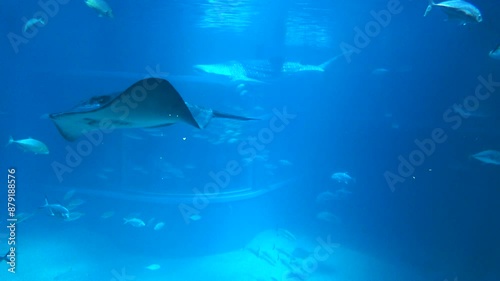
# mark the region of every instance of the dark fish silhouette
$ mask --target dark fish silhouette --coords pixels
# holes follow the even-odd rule
[[[123,92],[118,94],[93,97],[67,112],[48,115],[54,123],[63,137],[69,141],[73,141],[90,131],[99,130],[107,130],[123,128],[140,128],[169,126],[181,121],[201,129],[207,125],[212,118],[224,118],[242,120],[257,120],[257,119],[223,113],[210,109],[186,103],[168,80],[156,78],[146,78],[135,83]]]

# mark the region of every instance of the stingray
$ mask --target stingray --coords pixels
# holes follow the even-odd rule
[[[95,96],[79,104],[72,109],[66,112],[51,114],[49,116],[63,137],[69,141],[73,141],[92,131],[99,130],[109,132],[115,129],[132,128],[148,128],[168,126],[180,122],[186,123],[200,129],[206,127],[212,118],[224,118],[240,120],[256,120],[258,119],[223,113],[207,108],[189,104],[185,102],[168,80],[157,78],[146,78],[135,83],[121,93],[110,95]]]

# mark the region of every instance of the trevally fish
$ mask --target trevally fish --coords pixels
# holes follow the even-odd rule
[[[489,52],[489,56],[494,59],[500,60],[500,44],[495,47],[497,48],[495,48]]]
[[[11,135],[10,137],[9,135],[9,140],[7,144],[8,145],[12,144],[13,143],[17,144],[18,146],[26,152],[28,151],[32,152],[36,154],[49,154],[49,151],[47,146],[42,142],[38,140],[34,139],[30,137],[26,139],[18,140],[14,140]]]
[[[481,13],[479,9],[473,5],[465,1],[461,0],[452,0],[436,3],[432,0],[428,0],[429,4],[425,12],[424,17],[431,11],[433,7],[437,7],[447,14],[449,20],[458,20],[463,25],[470,23],[478,23],[483,21]]]
[[[242,82],[265,83],[273,79],[305,72],[324,72],[329,65],[340,57],[344,55],[344,53],[342,53],[318,65],[309,65],[291,61],[265,60],[232,61],[216,64],[200,64],[192,66],[196,69],[206,74],[209,74],[226,77],[236,82]]]
[[[25,32],[29,29],[36,25],[39,26],[44,26],[46,24],[44,20],[41,18],[32,18],[26,22],[24,26],[24,32]]]
[[[70,216],[70,211],[65,207],[59,204],[49,204],[48,200],[49,199],[45,198],[45,203],[43,206],[39,207],[40,209],[43,208],[47,209],[50,212],[51,216],[59,217],[64,219],[68,219]]]
[[[348,173],[344,172],[337,172],[333,174],[332,174],[331,178],[335,180],[340,183],[348,184],[355,181]]]
[[[142,227],[146,226],[145,222],[142,220],[138,218],[124,218],[124,224],[128,224],[134,227]]]
[[[108,3],[104,0],[86,0],[85,3],[86,3],[88,7],[95,9],[99,14],[100,17],[105,16],[112,18],[114,17],[112,10]]]
[[[472,155],[472,157],[484,163],[491,164],[500,165],[500,153],[499,151],[491,150],[486,150]]]
[[[185,102],[177,91],[168,80],[157,78],[146,78],[135,83],[123,92],[115,95],[106,95],[93,97],[67,112],[50,114],[49,118],[53,121],[60,133],[66,140],[73,141],[90,132],[100,130],[107,132],[122,128],[142,128],[168,126],[181,121],[200,129],[206,127],[212,118],[223,118],[239,120],[256,120],[258,119],[224,113]]]
[[[165,223],[163,222],[157,222],[159,223],[155,224],[154,229],[156,231],[161,230],[165,225]]]

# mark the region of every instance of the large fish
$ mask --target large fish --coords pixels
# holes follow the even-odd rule
[[[473,5],[465,1],[461,0],[453,0],[436,3],[432,0],[428,0],[429,4],[425,12],[424,17],[431,11],[433,7],[437,7],[447,14],[449,20],[458,20],[463,26],[467,23],[478,23],[483,21],[481,13],[479,9]]]
[[[212,118],[225,118],[241,120],[255,120],[257,119],[228,114],[186,103],[172,85],[166,79],[152,78],[146,78],[135,83],[123,92],[115,95],[106,95],[93,97],[67,112],[52,114],[48,116],[54,123],[61,134],[66,140],[73,141],[90,131],[101,130],[106,132],[121,128],[142,128],[168,126],[180,122],[184,122],[201,129],[206,126]]]
[[[235,82],[243,82],[264,83],[276,78],[307,72],[324,72],[329,65],[345,53],[342,53],[318,65],[309,65],[291,61],[269,60],[230,61],[225,63],[213,64],[202,64],[194,65],[195,69],[203,73],[226,77]]]
[[[26,152],[28,151],[32,152],[36,154],[49,154],[49,151],[47,146],[42,142],[38,140],[34,139],[30,137],[26,139],[16,140],[13,139],[12,136],[9,136],[9,140],[7,144],[7,145],[14,144],[12,143],[17,144],[20,148]]]
[[[65,207],[59,204],[50,204],[47,199],[46,197],[45,199],[45,203],[44,205],[39,207],[39,209],[47,209],[49,212],[51,216],[59,217],[60,218],[67,219],[70,217],[70,213],[68,209]]]

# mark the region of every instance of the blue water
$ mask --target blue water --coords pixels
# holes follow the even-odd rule
[[[482,79],[500,81],[500,62],[487,55],[499,42],[499,6],[492,1],[474,0],[485,21],[461,26],[436,8],[423,18],[427,1],[277,1],[245,0],[127,1],[108,0],[115,18],[101,17],[82,1],[53,1],[4,1],[0,10],[2,99],[0,103],[1,140],[34,138],[46,144],[50,151],[47,156],[24,151],[14,144],[0,148],[1,171],[7,179],[8,168],[16,168],[16,213],[31,216],[16,226],[16,274],[7,271],[12,265],[2,264],[0,280],[405,280],[500,280],[499,168],[469,157],[483,150],[500,150],[498,85],[466,118],[451,110],[471,98]],[[90,97],[121,92],[140,79],[151,75],[151,68],[173,84],[185,101],[231,114],[259,118],[255,121],[215,119],[203,130],[181,123],[164,128],[115,130],[77,160],[68,158],[83,141],[69,142],[62,137],[46,114],[64,112]],[[193,65],[257,60],[290,61],[316,66],[340,54],[348,43],[358,51],[339,57],[323,71],[278,76],[258,84],[199,74]],[[301,279],[292,273],[291,258],[276,253],[275,230],[285,229],[297,237],[289,252],[306,251],[311,258],[319,237],[329,237],[341,246]],[[438,144],[403,176],[398,168],[402,160],[422,150],[415,142],[429,142],[435,129],[441,129],[447,139]],[[70,211],[84,216],[69,222],[53,216],[39,208],[45,200],[67,206],[79,198],[84,202]],[[24,18],[32,18],[48,2],[57,6],[44,25],[35,27],[34,35],[23,33]],[[0,196],[2,225],[7,225],[7,181]],[[387,10],[388,4],[399,7],[382,26],[373,16]],[[347,196],[318,203],[319,193],[347,191]],[[345,185],[330,178],[334,172],[347,172],[354,180]],[[271,124],[283,110],[291,116],[278,131]],[[362,46],[356,43],[358,31],[376,25]],[[9,250],[6,227],[0,231],[0,254]],[[204,187],[217,182],[212,174],[224,181],[213,196]],[[123,217],[144,220],[144,228],[124,224]],[[70,170],[62,174],[53,169],[56,164],[64,165]],[[227,177],[227,165],[236,165],[238,172]],[[397,183],[387,182],[388,173],[401,177]],[[295,263],[307,260],[292,253]],[[161,269],[146,269],[151,264],[159,264]],[[161,229],[153,230],[160,221],[166,225]],[[124,269],[130,276],[116,277]],[[322,211],[332,215],[327,218],[319,216]],[[186,206],[196,213],[186,214]],[[248,144],[257,138],[257,146]]]

